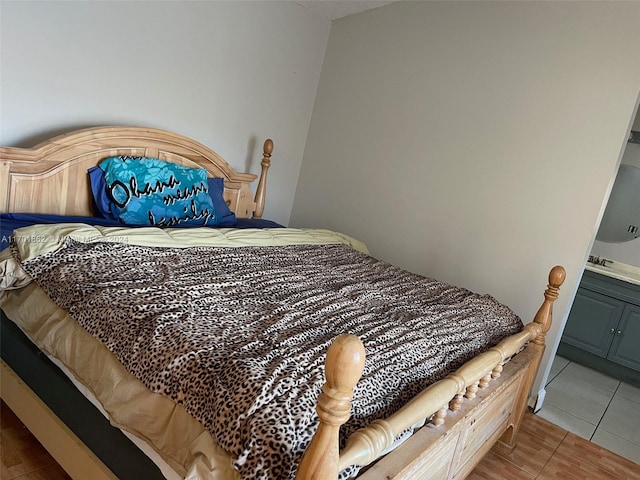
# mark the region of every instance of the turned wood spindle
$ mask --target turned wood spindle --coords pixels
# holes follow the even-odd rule
[[[443,424],[445,420],[447,413],[449,405],[447,404],[439,409],[437,412],[435,412],[432,418],[430,423],[434,426],[439,426]]]
[[[479,387],[479,383],[477,381],[476,383],[469,385],[466,389],[465,398],[470,399],[471,399],[475,398]]]
[[[449,405],[449,409],[454,412],[456,412],[460,409],[463,402],[464,397],[462,393],[457,393],[454,397],[450,402]]]

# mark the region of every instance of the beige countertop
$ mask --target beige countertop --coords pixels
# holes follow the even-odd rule
[[[584,269],[634,284],[640,285],[640,267],[625,264],[620,262],[612,261],[606,261],[606,266],[598,265],[588,262]]]

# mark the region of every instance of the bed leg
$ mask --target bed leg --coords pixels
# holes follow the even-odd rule
[[[325,365],[326,382],[318,399],[317,411],[320,421],[318,428],[304,454],[297,471],[296,480],[316,479],[321,480],[334,480],[338,477],[339,469],[339,427],[349,419],[351,412],[351,400],[353,396],[353,390],[361,376],[364,368],[365,356],[364,346],[358,337],[351,335],[341,335],[333,341],[328,350]]]
[[[518,396],[514,404],[509,425],[507,429],[496,444],[498,450],[504,453],[511,453],[516,446],[518,433],[527,407],[530,390],[536,376],[542,355],[544,351],[544,346],[534,344],[530,344],[527,348],[536,350],[536,356],[532,361],[528,369],[528,372],[524,375]]]

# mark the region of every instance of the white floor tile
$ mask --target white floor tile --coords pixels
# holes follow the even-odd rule
[[[541,409],[537,414],[538,415],[554,424],[579,436],[588,440],[589,440],[595,431],[596,425],[590,423],[566,412],[550,405],[549,406],[546,400]]]
[[[640,446],[632,443],[624,439],[606,431],[601,428],[597,428],[591,440],[592,442],[634,462],[640,464]]]
[[[602,420],[598,426],[599,428],[631,442],[636,445],[640,452],[640,404],[626,398],[619,396],[615,396],[611,402]]]
[[[558,356],[554,360],[549,376],[544,404],[537,414],[555,424],[575,434],[587,439],[622,456],[640,464],[640,388],[628,384]]]
[[[558,378],[570,378],[580,383],[580,385],[592,386],[606,391],[615,392],[621,382],[618,379],[576,363],[572,361],[558,376]]]
[[[621,382],[620,386],[616,392],[616,395],[626,398],[640,404],[640,388],[631,385],[624,382]],[[640,406],[638,415],[640,415]]]
[[[547,381],[547,385],[571,362],[567,359],[558,355],[557,354],[554,358]]]
[[[613,396],[613,391],[609,388],[611,384],[601,385],[593,382],[591,378],[581,372],[578,376],[573,374],[576,370],[572,369],[573,363],[563,370],[546,388],[546,394],[544,404],[557,408],[594,425],[598,424],[602,417]]]

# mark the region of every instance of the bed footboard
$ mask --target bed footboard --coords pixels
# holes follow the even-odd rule
[[[340,471],[350,465],[366,466],[376,461],[402,431],[425,419],[429,422],[403,444],[363,474],[361,478],[415,479],[442,478],[465,478],[497,440],[506,451],[513,448],[529,395],[545,346],[545,337],[552,320],[552,305],[565,278],[565,268],[557,266],[551,270],[544,300],[533,321],[525,326],[522,331],[505,339],[497,345],[466,363],[455,372],[424,390],[397,412],[384,420],[378,420],[351,435],[343,451],[339,452],[338,442],[339,428],[349,417],[354,386],[361,376],[364,364],[364,347],[357,337],[346,335],[339,337],[329,349],[325,366],[327,379],[317,406],[320,424],[298,468],[296,479],[336,479]]]

